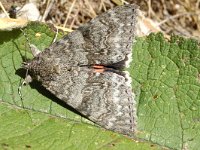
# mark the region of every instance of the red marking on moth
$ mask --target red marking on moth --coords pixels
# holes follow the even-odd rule
[[[102,65],[93,65],[94,71],[94,72],[103,73],[104,72],[106,68]]]

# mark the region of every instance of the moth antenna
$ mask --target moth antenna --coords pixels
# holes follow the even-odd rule
[[[30,70],[26,69],[25,78],[26,79],[21,78],[20,81],[18,88],[18,92],[21,102],[22,108],[26,109],[25,110],[27,109],[24,104],[23,100],[22,87],[28,83],[30,83],[32,80],[31,76],[28,74],[28,71]],[[31,48],[31,44],[30,43],[27,35],[24,31],[23,29],[20,29],[25,37],[27,42],[28,42],[29,48]],[[25,111],[29,117],[32,122],[32,118],[28,111]],[[26,62],[23,62],[22,65],[25,65],[23,66],[30,64]],[[27,60],[26,54],[27,54],[25,50],[25,59]]]
[[[18,88],[18,93],[21,100],[22,106],[23,108],[24,106],[23,101],[22,88],[23,84],[24,86],[25,81],[26,80],[21,78],[20,81]],[[26,39],[26,41],[28,42],[29,48],[30,46],[29,40],[27,35],[23,29],[20,29],[22,33]],[[25,79],[28,73],[28,69],[26,69],[26,70]],[[25,50],[25,60],[27,60],[27,56],[26,58],[27,54]],[[23,63],[25,63],[24,61]]]
[[[22,86],[24,86],[26,84],[32,82],[30,80],[30,76],[28,74],[28,69],[26,69],[25,79],[22,79],[21,77],[20,82],[18,88],[18,93],[20,97],[22,105],[22,107],[24,107],[23,100],[22,90]],[[28,43],[30,49],[31,49],[31,45],[28,38],[27,34],[25,33],[23,29],[20,29],[25,37]],[[25,66],[26,65],[28,65],[28,63],[26,62],[21,63]],[[27,54],[25,50],[25,60],[27,60],[27,56],[26,58]]]

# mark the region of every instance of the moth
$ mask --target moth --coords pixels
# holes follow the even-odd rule
[[[134,95],[129,78],[129,74],[124,71],[124,68],[128,66],[131,60],[131,52],[133,40],[135,36],[135,31],[138,13],[138,6],[134,5],[126,5],[122,6],[119,6],[102,14],[80,27],[76,30],[66,35],[61,39],[53,44],[48,48],[38,54],[31,60],[23,64],[23,68],[28,69],[30,75],[33,79],[37,80],[48,90],[61,100],[75,109],[89,119],[104,128],[127,135],[134,134],[136,126],[136,115]]]

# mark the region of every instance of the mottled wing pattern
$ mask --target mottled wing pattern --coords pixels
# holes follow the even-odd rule
[[[82,90],[83,97],[82,100],[82,104],[76,109],[81,112],[91,120],[96,123],[107,129],[113,130],[123,134],[129,135],[133,135],[136,128],[136,123],[135,125],[136,119],[136,112],[133,107],[134,105],[134,98],[132,94],[132,90],[130,86],[124,77],[112,72],[106,72],[102,73],[92,73],[86,81],[86,86]]]
[[[90,66],[96,64],[109,65],[120,62],[124,64],[128,56],[131,52],[132,39],[134,36],[134,32],[137,13],[137,6],[133,5],[127,5],[118,7],[103,14],[94,19],[90,22],[84,25],[77,30],[67,35],[62,39],[40,53],[23,67],[27,69],[32,73],[32,77],[40,81],[44,87],[54,94],[63,101],[74,108],[94,122],[107,129],[113,130],[125,134],[132,134],[135,128],[135,111],[133,108],[134,100],[131,89],[131,85],[125,77],[113,72],[109,71],[101,73],[97,72]]]
[[[122,76],[112,72],[96,73],[93,69],[86,67],[72,67],[70,71],[65,70],[63,69],[58,76],[55,77],[54,80],[47,82],[42,82],[45,87],[63,101],[74,108],[85,116],[89,118],[89,119],[107,129],[113,130],[125,134],[133,134],[135,127],[135,110],[133,109],[134,101],[130,84],[127,83],[126,79]]]
[[[73,53],[73,57],[66,57],[72,60],[67,60],[68,62],[73,64],[75,63],[80,65],[97,64],[112,65],[113,63],[117,63],[121,61],[126,61],[131,54],[131,48],[135,34],[135,28],[137,21],[138,7],[135,5],[125,5],[123,6],[117,7],[104,13],[93,19],[79,28],[75,31],[66,35],[65,37],[56,43],[55,43],[49,48],[53,52],[54,50],[57,55],[59,50],[62,53],[59,55],[63,55],[63,51],[65,51],[64,55],[69,55],[69,50],[71,56]]]
[[[135,5],[123,5],[125,6],[117,7],[114,10],[110,10],[105,13],[104,13],[78,29],[83,35],[84,39],[86,42],[85,46],[84,44],[84,49],[89,52],[88,57],[87,57],[89,61],[90,64],[105,64],[110,65],[127,59],[128,54],[131,54],[131,48],[135,34],[135,28],[137,19],[136,19],[138,11],[137,6]]]

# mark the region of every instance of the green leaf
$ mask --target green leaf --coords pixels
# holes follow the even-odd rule
[[[71,121],[67,119],[59,118],[45,114],[40,113],[35,111],[29,111],[16,109],[11,106],[1,103],[0,108],[0,121],[1,125],[0,132],[0,149],[29,149],[27,148],[36,149],[46,149],[50,150],[59,149],[84,149],[82,150],[90,149],[124,149],[128,148],[135,149],[157,149],[155,145],[151,145],[147,143],[137,143],[137,142],[117,134],[102,129],[97,127],[79,122]]]
[[[200,146],[200,92],[200,48],[197,42],[191,39],[186,39],[176,36],[172,36],[170,41],[167,41],[162,34],[152,34],[145,38],[138,38],[133,47],[133,60],[130,68],[129,69],[131,76],[133,80],[132,85],[134,93],[135,92],[137,101],[138,131],[137,137],[174,149],[181,149],[198,150]]]
[[[33,58],[29,51],[28,42],[35,45],[41,50],[47,47],[51,44],[55,34],[47,25],[36,23],[33,22],[26,27],[22,34],[21,30],[5,31],[0,31],[0,81],[0,132],[0,149],[44,149],[91,149],[147,149],[159,149],[163,148],[154,144],[144,141],[145,138],[138,134],[138,137],[144,138],[138,141],[136,136],[135,140],[134,140],[127,137],[101,128],[75,113],[69,108],[63,107],[63,104],[58,104],[59,102],[56,98],[37,86],[37,83],[24,86],[22,86],[21,92],[23,99],[21,100],[18,90],[21,78],[25,76],[25,72],[20,69],[24,57]],[[143,134],[148,132],[148,129],[143,130],[142,127],[143,122],[142,121],[144,117],[140,117],[142,113],[140,110],[138,121],[139,120],[139,128]],[[134,68],[135,64],[133,64],[131,68]],[[63,35],[59,34],[59,38]],[[154,142],[160,144],[159,141]],[[26,36],[23,36],[25,32]],[[133,52],[136,53],[135,49]],[[138,44],[142,42],[139,41]],[[135,80],[135,82],[139,85]]]

